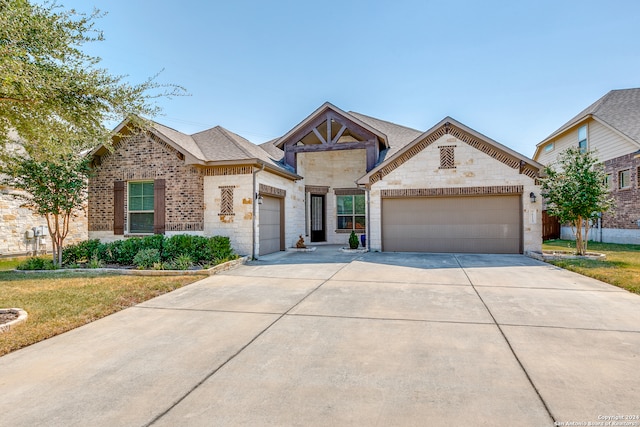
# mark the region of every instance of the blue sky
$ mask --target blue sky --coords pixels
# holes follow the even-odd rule
[[[159,100],[164,113],[155,120],[189,134],[220,124],[258,144],[286,133],[327,100],[345,111],[354,111],[425,131],[447,115],[525,155],[532,156],[537,142],[610,90],[640,86],[640,1],[599,1],[461,1],[398,0],[392,1],[258,1],[238,0],[224,1],[58,0],[65,7],[89,12],[93,6],[109,13],[97,22],[107,40],[87,46],[87,51],[104,59],[100,65],[136,84],[164,69],[158,80],[184,86],[192,96]]]

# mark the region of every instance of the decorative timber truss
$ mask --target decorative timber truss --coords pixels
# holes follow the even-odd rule
[[[285,153],[284,157],[285,163],[297,170],[297,154],[302,153],[362,149],[366,150],[366,171],[373,169],[380,155],[380,151],[386,148],[386,137],[374,131],[352,118],[327,104],[320,109],[282,138],[277,144]]]

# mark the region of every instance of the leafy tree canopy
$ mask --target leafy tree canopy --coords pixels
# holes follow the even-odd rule
[[[113,76],[99,66],[100,58],[83,53],[82,48],[86,43],[104,40],[102,32],[95,27],[95,20],[103,15],[98,9],[89,15],[72,10],[65,10],[54,1],[48,1],[43,4],[34,4],[28,0],[0,0],[0,144],[5,145],[11,131],[17,132],[28,154],[35,158],[43,158],[55,154],[64,154],[108,142],[109,130],[103,125],[108,121],[118,121],[130,115],[141,116],[153,116],[158,113],[158,108],[152,101],[158,97],[186,94],[180,86],[159,84],[155,80],[157,75],[140,84],[133,85],[124,81],[124,76]]]
[[[558,218],[561,223],[570,223],[576,236],[576,246],[578,254],[582,254],[586,252],[590,222],[597,218],[600,213],[610,210],[613,206],[613,200],[610,196],[605,181],[605,173],[602,165],[591,151],[582,152],[576,147],[572,147],[561,153],[555,163],[544,168],[546,177],[542,179],[542,194],[545,199],[548,213]]]

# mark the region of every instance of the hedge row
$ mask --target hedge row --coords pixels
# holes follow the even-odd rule
[[[162,262],[170,262],[182,257],[188,257],[193,263],[206,265],[217,264],[236,257],[235,253],[231,247],[229,238],[220,236],[209,237],[182,234],[169,237],[162,235],[155,235],[143,237],[134,237],[103,244],[97,239],[84,241],[64,248],[62,256],[63,265],[69,265],[96,259],[106,264],[135,265],[134,259],[140,251],[156,250]]]

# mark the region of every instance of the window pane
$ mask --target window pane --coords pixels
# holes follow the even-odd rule
[[[355,214],[365,214],[365,195],[356,195],[355,198]]]
[[[153,197],[154,191],[154,183],[152,182],[144,182],[146,183],[142,183],[143,187],[143,195],[145,196],[149,196]]]
[[[364,231],[366,229],[365,224],[366,224],[364,216],[356,216],[355,219],[355,229]]]
[[[338,221],[337,228],[340,229],[352,229],[352,223],[353,221],[352,216],[340,216],[338,217]]]
[[[130,213],[130,218],[129,233],[153,233],[154,213]]]
[[[140,211],[142,210],[153,211],[154,205],[154,182],[129,182],[129,200],[128,209],[131,211]]]
[[[143,192],[143,183],[130,183],[129,186],[129,196],[132,197],[142,196]]]
[[[352,214],[353,212],[353,196],[337,196],[337,213],[340,214]]]
[[[630,186],[630,170],[627,170],[619,172],[619,188],[626,188]]]
[[[130,197],[129,200],[129,210],[137,211],[138,210],[143,210],[143,198],[141,197]]]
[[[578,133],[578,139],[579,141],[586,140],[587,138],[587,127],[585,126],[583,126],[579,128]]]
[[[154,208],[154,200],[153,195],[149,197],[144,197],[142,203],[142,210],[151,210],[151,212]]]

